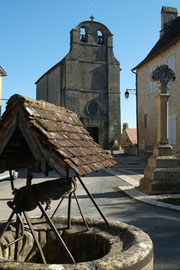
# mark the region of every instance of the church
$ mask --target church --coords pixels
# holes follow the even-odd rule
[[[113,54],[113,36],[109,29],[104,25],[94,20],[92,15],[91,20],[82,22],[70,31],[70,51],[63,59],[51,68],[36,81],[36,98],[44,100],[54,104],[58,106],[62,106],[76,113],[85,127],[96,142],[106,149],[114,145],[120,145],[120,139],[121,135],[120,128],[120,64]]]

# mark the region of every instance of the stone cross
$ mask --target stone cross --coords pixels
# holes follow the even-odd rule
[[[169,65],[160,65],[162,66],[158,66],[152,73],[152,79],[156,81],[158,81],[160,82],[160,86],[159,88],[161,91],[161,93],[167,93],[167,92],[169,89],[168,85],[170,80],[174,81],[176,78],[174,71],[167,66]]]
[[[174,71],[167,66],[169,65],[161,65],[156,68],[152,73],[152,79],[160,82],[160,87],[159,85],[160,92],[157,96],[158,102],[158,123],[157,130],[158,128],[157,138],[158,144],[168,144],[168,100],[170,96],[167,92],[169,88],[168,83],[169,85],[169,81],[174,81],[176,77]]]
[[[95,19],[93,15],[92,14],[90,18],[91,20],[92,21]]]

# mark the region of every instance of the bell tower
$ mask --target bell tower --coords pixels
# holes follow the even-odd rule
[[[37,81],[37,98],[42,98],[40,84],[44,81],[48,80],[46,83],[46,97],[48,101],[67,108],[77,113],[85,127],[90,133],[96,142],[106,149],[113,145],[116,140],[120,145],[120,86],[120,65],[113,53],[113,35],[107,27],[101,23],[94,21],[94,17],[90,16],[90,21],[83,21],[70,31],[70,51],[61,62],[58,63]]]

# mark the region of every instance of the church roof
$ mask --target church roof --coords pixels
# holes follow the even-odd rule
[[[59,61],[59,62],[54,65],[47,71],[41,76],[40,75],[40,79],[39,77],[38,80],[34,83],[36,84],[47,74],[58,66],[63,64],[65,57],[64,58]],[[68,55],[67,53],[66,57]]]
[[[126,129],[126,132],[128,137],[132,144],[137,144],[137,129],[135,128],[130,128]]]
[[[159,39],[155,45],[146,57],[146,58],[135,67],[131,70],[134,70],[138,68],[149,61],[151,59],[156,56],[163,51],[167,49],[180,39],[180,17],[178,17],[169,25],[168,25],[163,36]]]
[[[12,169],[16,169],[32,167],[32,171],[38,168],[40,171],[45,172],[49,170],[56,170],[60,175],[64,176],[71,167],[78,175],[84,175],[91,172],[100,170],[104,167],[111,167],[116,163],[109,154],[106,153],[92,138],[83,126],[76,114],[62,107],[58,107],[54,105],[41,100],[34,100],[30,98],[19,95],[13,95],[7,103],[6,110],[2,116],[2,120],[0,122],[0,142],[1,146],[0,153],[0,171]]]

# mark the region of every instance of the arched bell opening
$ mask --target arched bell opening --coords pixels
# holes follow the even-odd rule
[[[103,44],[103,34],[101,30],[97,30],[97,44]]]
[[[85,27],[83,25],[80,29],[80,41],[83,42],[87,42],[87,32]]]

